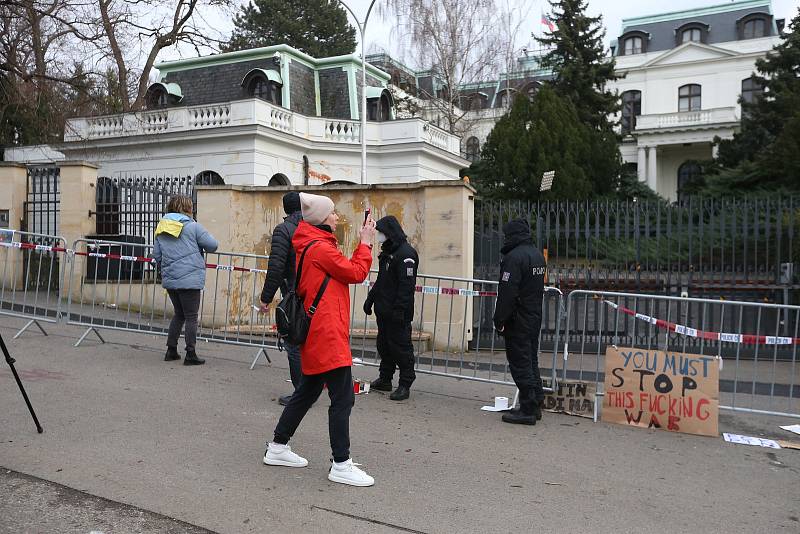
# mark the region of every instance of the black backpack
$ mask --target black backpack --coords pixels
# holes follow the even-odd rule
[[[294,345],[300,345],[305,342],[310,328],[310,323],[330,279],[330,275],[326,275],[308,312],[304,308],[303,299],[298,295],[297,291],[301,277],[304,259],[307,251],[317,241],[313,241],[306,246],[301,256],[296,275],[294,286],[278,305],[276,309],[276,321],[279,337],[279,345],[285,340]]]

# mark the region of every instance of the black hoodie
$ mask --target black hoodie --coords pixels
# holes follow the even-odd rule
[[[413,320],[414,312],[414,296],[419,259],[416,250],[407,242],[407,238],[396,218],[392,216],[387,216],[378,220],[376,224],[376,230],[386,235],[387,239],[382,245],[379,257],[379,273],[375,284],[368,294],[365,307],[370,309],[374,305],[376,315],[382,319],[391,319],[396,321],[409,323]]]
[[[498,329],[503,328],[511,332],[528,333],[541,318],[546,262],[540,251],[534,246],[528,222],[522,218],[508,222],[503,228],[505,239],[501,251],[504,255],[501,265],[501,271],[497,301],[494,316],[494,324]]]

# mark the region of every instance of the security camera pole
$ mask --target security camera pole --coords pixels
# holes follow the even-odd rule
[[[359,29],[361,45],[362,75],[362,103],[360,117],[362,159],[361,168],[361,185],[366,184],[366,122],[367,106],[366,83],[365,39],[365,34],[367,23],[376,0],[372,0],[369,5],[364,22],[360,22],[354,11],[342,0],[338,1],[351,15]]]

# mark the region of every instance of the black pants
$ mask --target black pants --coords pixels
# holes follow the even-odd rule
[[[352,377],[351,367],[345,366],[321,374],[311,375],[303,374],[299,385],[282,413],[274,432],[274,443],[286,444],[293,435],[309,409],[319,397],[326,383],[331,404],[328,410],[329,422],[329,435],[334,461],[343,462],[350,458],[349,418],[355,399]]]
[[[541,317],[528,323],[527,328],[508,326],[504,336],[505,340],[506,354],[512,378],[520,392],[520,407],[523,413],[529,414],[533,413],[534,402],[542,402],[544,398],[544,392],[539,367],[538,354]]]
[[[378,317],[376,319],[378,328],[377,343],[377,348],[380,358],[379,374],[382,379],[391,380],[395,372],[395,368],[399,368],[399,386],[410,387],[415,380],[414,361],[414,349],[411,338],[411,324]]]
[[[174,314],[169,327],[167,345],[169,347],[177,348],[178,340],[185,323],[185,342],[187,351],[194,351],[195,349],[198,324],[198,312],[200,304],[201,290],[197,289],[171,289],[167,291],[174,308]]]

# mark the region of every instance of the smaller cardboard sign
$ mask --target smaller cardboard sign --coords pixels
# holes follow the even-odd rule
[[[718,437],[718,418],[719,364],[716,357],[655,350],[609,347],[606,352],[602,420],[627,425]]]
[[[559,381],[556,389],[552,394],[546,393],[542,408],[547,411],[589,418],[593,418],[596,387],[595,383],[591,382],[576,381],[565,380],[567,381]],[[547,388],[551,387],[551,383],[549,379],[543,379],[543,385]]]

